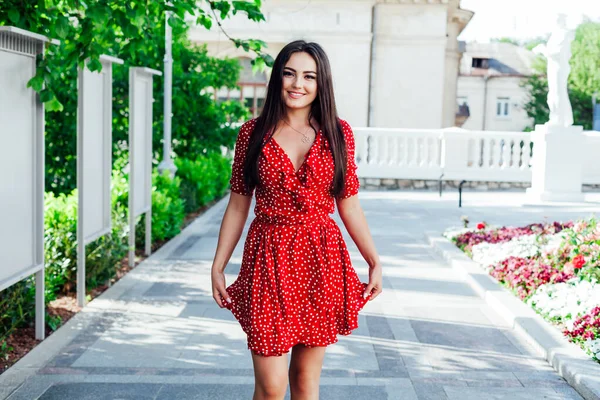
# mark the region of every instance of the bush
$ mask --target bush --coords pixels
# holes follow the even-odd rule
[[[181,230],[185,216],[184,205],[184,201],[180,196],[181,179],[178,177],[171,178],[166,170],[160,175],[156,169],[153,173],[152,204],[152,233],[151,242],[162,241],[170,239],[177,235]],[[144,247],[145,239],[145,217],[136,222],[136,248]]]
[[[231,160],[216,152],[199,157],[196,161],[177,159],[177,165],[182,168],[175,178],[171,178],[167,172],[160,174],[154,169],[152,177],[152,243],[167,240],[179,234],[185,217],[185,209],[192,211],[224,194],[227,189],[231,166]],[[46,274],[45,301],[50,302],[60,295],[76,291],[77,269],[77,188],[68,194],[56,195],[50,192],[45,193],[44,241]],[[97,239],[86,246],[86,280],[87,290],[103,284],[113,277],[120,266],[120,261],[127,255],[129,230],[128,215],[128,176],[120,171],[124,160],[116,159],[111,181],[112,225],[110,233]],[[35,298],[34,275],[0,292],[0,344],[15,329],[33,321]],[[143,247],[145,234],[144,218],[138,218],[136,226],[136,248]],[[185,187],[189,188],[193,201],[199,205],[191,209],[188,202],[183,196]]]
[[[190,212],[199,208],[207,204],[216,198],[222,196],[228,188],[229,179],[231,174],[231,160],[221,154],[214,152],[207,155],[202,155],[195,160],[181,159],[176,159],[177,175],[182,178],[181,195],[185,202],[185,211]]]

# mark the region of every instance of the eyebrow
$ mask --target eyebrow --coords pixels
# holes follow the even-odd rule
[[[284,69],[288,69],[294,72],[298,72],[296,70],[290,67],[284,67]],[[316,72],[312,71],[304,71],[304,73],[312,73],[316,75]]]

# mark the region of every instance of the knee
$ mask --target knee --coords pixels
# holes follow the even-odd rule
[[[300,394],[304,394],[309,395],[318,391],[320,378],[319,374],[316,374],[309,371],[301,370],[290,370],[290,385],[292,390],[296,395]]]
[[[273,374],[260,381],[256,382],[257,391],[261,392],[261,398],[279,400],[284,398],[287,389],[288,383],[288,379],[286,375],[281,376],[277,376],[277,374]]]

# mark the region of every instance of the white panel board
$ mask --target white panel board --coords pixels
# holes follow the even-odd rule
[[[80,82],[81,109],[78,115],[80,119],[79,145],[81,146],[82,160],[82,175],[79,186],[83,196],[82,206],[83,214],[84,240],[86,244],[101,236],[111,229],[111,205],[110,185],[111,163],[111,106],[112,102],[110,89],[111,81],[110,64],[103,66],[102,73],[91,72],[87,69],[83,70]]]
[[[35,74],[32,58],[26,56],[0,50],[0,208],[0,290],[20,280],[24,273],[31,274],[36,266],[36,231],[34,218],[37,204],[35,183],[36,106],[35,95],[32,89],[26,87],[28,80]]]
[[[152,139],[151,108],[148,107],[152,100],[152,80],[151,76],[136,73],[134,81],[133,138],[132,149],[134,153],[132,171],[134,175],[133,193],[134,205],[134,215],[137,216],[146,212],[151,206],[150,198],[151,188],[151,147]]]

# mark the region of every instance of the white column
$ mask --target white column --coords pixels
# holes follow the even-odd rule
[[[583,158],[581,154],[584,139],[582,126],[573,126],[567,127],[551,125],[536,125],[536,131],[532,133],[533,143],[532,174],[532,186],[526,190],[528,202],[534,203],[558,201],[575,202],[585,200],[582,192],[583,174]]]
[[[443,97],[443,108],[442,127],[451,127],[455,126],[455,119],[457,108],[457,103],[456,99],[457,93],[457,83],[459,71],[459,66],[461,55],[459,51],[457,36],[460,32],[458,22],[452,20],[448,22],[447,35],[448,33],[447,44],[445,54],[445,81]]]

